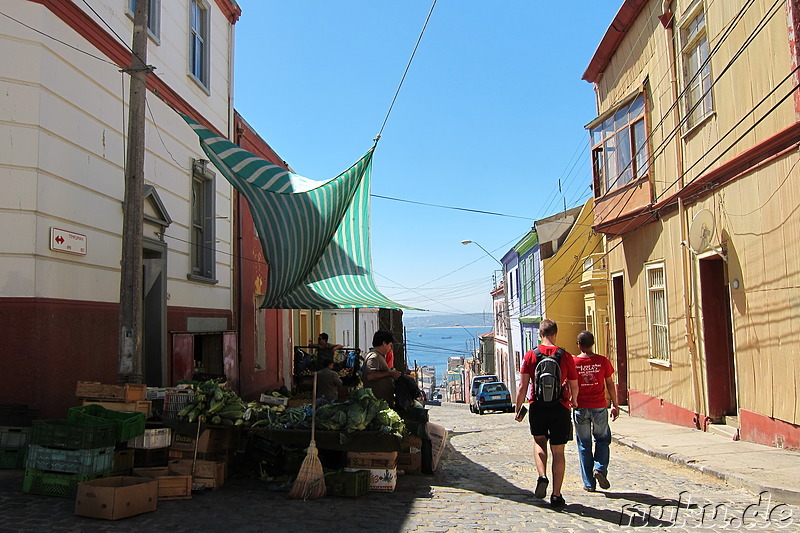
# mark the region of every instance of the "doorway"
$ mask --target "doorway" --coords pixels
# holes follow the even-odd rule
[[[708,416],[716,422],[722,421],[723,417],[737,414],[735,357],[733,346],[733,337],[730,295],[726,282],[727,276],[725,260],[717,254],[699,261],[700,293],[705,361],[706,382],[708,403]]]
[[[616,352],[617,396],[619,405],[628,405],[628,395],[627,342],[625,318],[624,291],[624,278],[622,274],[612,276],[612,283],[614,318],[614,333]]]
[[[146,240],[143,246],[143,328],[142,336],[143,367],[143,375],[146,384],[159,387],[167,385],[166,380],[167,373],[166,298],[166,244]]]

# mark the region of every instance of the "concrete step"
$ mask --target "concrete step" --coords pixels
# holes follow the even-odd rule
[[[730,425],[722,424],[709,424],[708,427],[708,432],[732,439],[733,440],[738,440],[738,428]]]

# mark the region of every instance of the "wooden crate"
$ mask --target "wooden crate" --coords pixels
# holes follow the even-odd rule
[[[140,400],[128,402],[122,402],[110,401],[112,402],[89,400],[84,400],[82,405],[96,404],[110,410],[122,412],[137,412],[144,413],[146,418],[150,417],[152,413],[152,401]]]
[[[163,448],[167,448],[171,445],[172,435],[172,430],[169,428],[154,428],[150,429],[145,429],[145,432],[141,435],[129,440],[127,444],[129,448],[148,449]]]
[[[201,483],[208,489],[216,490],[223,486],[226,475],[226,465],[225,461],[208,461],[198,460],[193,462],[195,463],[194,477],[193,481],[196,483]],[[188,459],[176,459],[169,462],[168,466],[170,471],[180,475],[186,475],[191,476],[193,460]]]
[[[192,495],[192,482],[191,475],[180,475],[169,469],[169,467],[155,467],[151,468],[137,468],[132,471],[134,475],[152,478],[158,480],[158,500],[170,500],[191,499]]]
[[[76,388],[76,397],[80,399],[92,399],[101,401],[120,402],[132,402],[146,400],[147,388],[146,384],[131,384],[117,385],[103,384],[98,382],[78,381]]]
[[[346,461],[347,468],[366,469],[387,469],[394,468],[397,462],[398,452],[347,452]]]

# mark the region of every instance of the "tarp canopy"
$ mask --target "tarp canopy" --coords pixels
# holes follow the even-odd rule
[[[248,201],[269,268],[267,288],[262,308],[287,309],[382,308],[410,308],[391,301],[379,292],[372,276],[369,226],[370,174],[374,147],[345,172],[327,181],[310,180],[254,155],[204,127],[189,117],[181,115],[200,138],[201,147],[214,165]]]

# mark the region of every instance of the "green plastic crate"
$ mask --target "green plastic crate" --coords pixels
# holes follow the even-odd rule
[[[117,442],[125,442],[144,433],[146,418],[144,413],[134,412],[123,412],[110,410],[96,404],[89,404],[83,406],[73,407],[68,410],[68,419],[78,422],[90,424],[97,424],[111,422],[115,423],[117,427]]]
[[[369,470],[359,470],[351,472],[344,471],[331,473],[325,475],[327,494],[331,496],[356,497],[369,493],[370,483],[370,474]]]
[[[0,469],[20,469],[24,467],[27,447],[24,446],[20,447],[0,447]]]
[[[37,445],[31,445],[28,449],[27,457],[25,461],[25,467],[43,471],[52,471],[66,473],[89,474],[113,469],[114,453],[114,446],[109,447],[90,449],[67,450],[54,448],[47,448]]]
[[[89,474],[74,474],[51,472],[45,472],[31,468],[25,470],[25,475],[23,483],[23,492],[37,494],[71,498],[75,497],[78,485],[82,482],[110,476],[110,471],[101,472]]]
[[[118,429],[111,421],[103,421],[99,423],[90,423],[59,419],[57,420],[34,420],[30,444],[51,448],[74,449],[89,449],[114,446]]]

